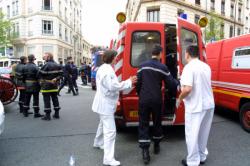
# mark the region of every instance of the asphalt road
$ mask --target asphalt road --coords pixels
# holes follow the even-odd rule
[[[93,140],[98,122],[98,116],[90,110],[95,91],[94,93],[89,87],[80,88],[80,95],[75,97],[71,95],[66,95],[64,90],[60,98],[60,102],[62,107],[60,120],[44,121],[38,119],[34,119],[32,115],[25,119],[18,111],[18,106],[17,102],[11,104],[5,107],[6,111],[5,131],[0,137],[0,166],[67,166],[71,155],[75,156],[76,162],[76,166],[102,166],[103,151],[92,148]],[[225,110],[221,110],[215,115],[208,146],[210,154],[207,161],[206,166],[250,166],[250,135],[241,129],[237,115],[233,113],[229,113]],[[180,161],[186,154],[186,149],[183,126],[176,126],[163,128],[166,136],[161,145],[161,153],[157,156],[153,154],[151,156],[152,159],[150,165],[155,166],[181,166]],[[121,161],[123,166],[140,166],[144,165],[141,160],[141,151],[138,147],[137,140],[137,128],[130,128],[118,133],[116,141],[116,158]]]

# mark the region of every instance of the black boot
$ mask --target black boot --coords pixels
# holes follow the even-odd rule
[[[52,120],[51,119],[50,113],[46,113],[44,117],[43,116],[42,120],[48,121]]]
[[[23,109],[22,114],[23,112],[24,117],[28,117],[29,113],[28,115],[28,110],[27,109]]]
[[[53,116],[54,119],[60,119],[59,112],[59,110],[55,110],[55,112]]]
[[[159,154],[160,152],[160,144],[158,143],[154,143],[154,154]]]
[[[150,161],[149,148],[143,148],[142,151],[142,155],[144,164],[149,164]]]
[[[20,108],[19,112],[22,113],[23,113],[23,108],[24,110],[23,104],[20,104],[19,102],[19,110]]]
[[[39,112],[39,109],[34,110],[35,114],[34,113],[34,118],[39,118],[44,116],[45,115],[41,115]]]

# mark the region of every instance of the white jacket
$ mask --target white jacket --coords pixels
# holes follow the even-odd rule
[[[111,65],[109,64],[104,64],[102,65],[101,65],[97,72],[96,79],[96,85],[97,89],[92,106],[92,110],[97,113],[99,114],[106,115],[113,115],[116,110],[117,103],[119,98],[119,91],[125,90],[131,88],[132,88],[132,81],[129,79],[125,81],[123,81],[119,83],[118,79]]]

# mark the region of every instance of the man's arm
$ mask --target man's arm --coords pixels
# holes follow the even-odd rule
[[[178,99],[179,100],[181,101],[185,98],[190,94],[192,90],[192,86],[188,86],[185,85],[181,88],[181,92]]]

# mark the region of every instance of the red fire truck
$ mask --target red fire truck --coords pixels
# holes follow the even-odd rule
[[[216,105],[224,107],[229,109],[233,111],[239,112],[240,121],[242,128],[249,132],[250,132],[250,44],[249,42],[250,38],[250,34],[237,37],[216,42],[207,45],[206,49],[208,62],[212,69],[212,82],[215,99]]]
[[[142,22],[130,22],[122,24],[119,31],[119,35],[117,45],[118,56],[116,57],[115,71],[120,81],[128,79],[132,75],[136,75],[138,67],[142,62],[151,58],[151,51],[154,44],[161,44],[163,51],[161,62],[168,67],[174,78],[179,78],[180,75],[186,62],[184,58],[185,48],[190,45],[197,45],[200,50],[200,59],[205,61],[205,48],[202,41],[202,33],[200,27],[181,18],[177,18],[177,24],[154,23],[150,22],[140,23]],[[138,97],[134,88],[129,91],[125,91],[121,93],[117,109],[115,115],[117,126],[138,126]],[[164,125],[178,125],[184,123],[184,107],[183,103],[176,111],[175,102],[177,91],[175,95],[169,96],[167,87],[162,89],[165,102],[164,103],[162,123]],[[167,109],[173,109],[174,114],[170,118],[163,115],[169,110]]]

